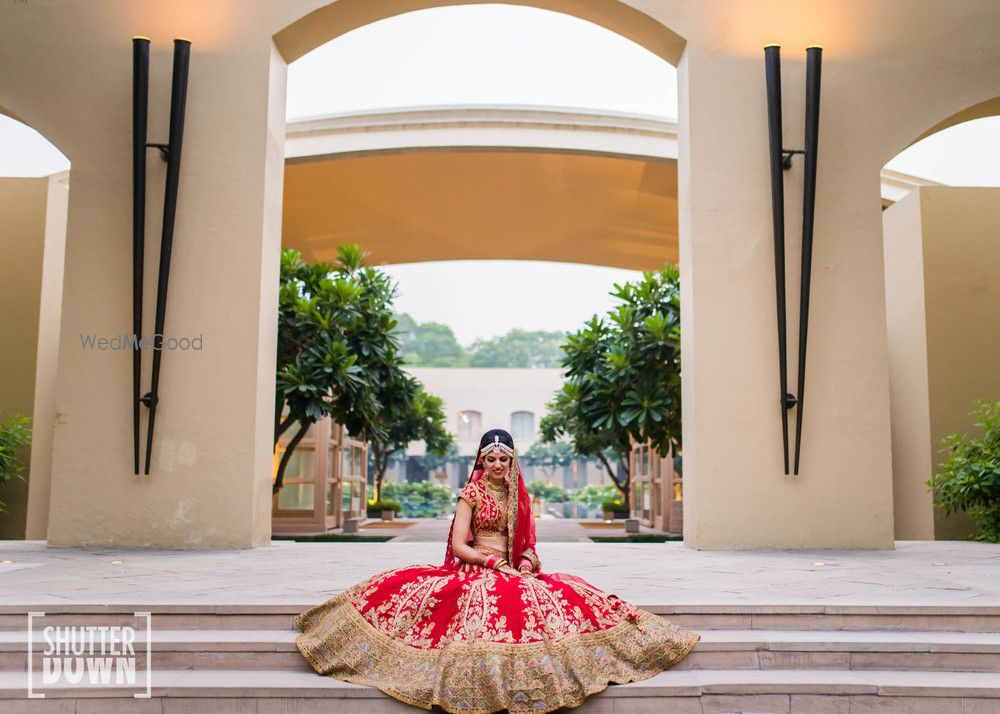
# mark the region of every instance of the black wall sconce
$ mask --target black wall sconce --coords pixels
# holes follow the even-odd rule
[[[794,475],[799,472],[809,307],[816,181],[822,48],[816,45],[806,49],[805,144],[804,149],[785,149],[782,145],[782,118],[780,64],[780,46],[773,44],[764,47],[768,114],[776,286],[781,408],[785,474],[789,474],[789,446],[788,411],[797,406],[794,463]],[[802,154],[804,161],[799,336],[797,394],[788,393],[785,302],[784,183],[783,171],[791,169],[794,154]]]
[[[183,38],[174,39],[174,46],[168,144],[147,143],[148,88],[149,82],[149,37],[133,36],[133,340],[133,424],[134,474],[139,475],[140,417],[140,403],[149,409],[144,470],[145,475],[149,475],[153,432],[158,401],[158,387],[163,345],[157,341],[163,331],[178,189],[191,41]],[[150,391],[140,397],[142,320],[146,179],[146,152],[149,147],[157,148],[167,167],[157,287],[151,384]]]

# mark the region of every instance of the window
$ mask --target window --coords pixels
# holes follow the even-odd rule
[[[457,431],[459,440],[474,440],[479,438],[482,432],[481,425],[482,420],[481,413],[477,411],[466,410],[458,412],[458,427]]]
[[[511,430],[512,436],[516,439],[531,439],[534,435],[534,413],[527,411],[518,411],[511,414],[511,422],[512,426]]]

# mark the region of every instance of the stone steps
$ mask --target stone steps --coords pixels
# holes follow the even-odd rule
[[[831,712],[838,714],[889,712],[1000,714],[1000,607],[970,607],[761,605],[755,606],[645,606],[673,621],[702,633],[702,640],[681,663],[649,680],[613,687],[587,700],[576,712]],[[416,712],[374,689],[317,675],[296,649],[292,618],[309,605],[51,605],[0,607],[0,701],[0,712],[84,712],[151,711],[159,714],[200,711],[309,714],[313,712]],[[27,700],[27,611],[47,613],[35,626],[137,624],[133,611],[153,612],[153,701],[133,702],[134,689],[44,688],[46,700]],[[144,628],[137,628],[138,677],[144,682]]]
[[[1000,672],[1000,633],[901,632],[705,630],[696,648],[675,669],[885,669],[934,671]],[[295,630],[183,630],[153,630],[153,661],[156,669],[215,669],[313,671],[295,646]],[[27,632],[0,632],[0,672],[27,671]],[[137,666],[145,667],[145,633],[137,633]],[[41,642],[41,631],[36,629],[34,642]]]
[[[686,628],[699,631],[720,629],[769,630],[930,631],[1000,633],[1000,606],[883,606],[839,605],[705,605],[699,606],[649,605],[637,604]],[[23,630],[26,626],[26,612],[44,611],[46,625],[84,625],[135,624],[134,612],[152,611],[154,629],[247,629],[268,630],[292,628],[292,617],[316,604],[282,605],[194,605],[190,604],[86,605],[60,604],[0,606],[0,631]]]
[[[892,670],[683,670],[671,669],[645,681],[613,686],[589,698],[577,711],[583,714],[601,712],[669,712],[673,714],[716,712],[831,712],[839,714],[862,712],[921,712],[979,714],[1000,713],[1000,675],[993,673],[953,672],[904,672]],[[0,708],[7,714],[44,711],[111,712],[140,711],[175,712],[255,712],[259,714],[304,714],[412,712],[417,711],[375,690],[307,672],[249,670],[157,670],[153,672],[152,702],[133,701],[134,688],[104,688],[99,690],[69,686],[45,688],[45,700],[28,700],[24,673],[0,673]]]

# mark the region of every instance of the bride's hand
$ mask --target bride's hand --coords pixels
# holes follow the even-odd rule
[[[508,564],[504,565],[497,569],[499,572],[503,572],[510,575],[518,576],[521,574],[516,570],[514,569]]]

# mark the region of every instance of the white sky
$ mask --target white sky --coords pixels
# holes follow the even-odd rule
[[[375,108],[438,104],[534,104],[593,108],[677,118],[676,69],[635,43],[592,23],[546,10],[500,5],[431,8],[390,18],[351,31],[294,62],[289,68],[287,116],[291,118]]]
[[[676,118],[677,110],[675,68],[630,41],[586,21],[539,9],[498,5],[439,8],[404,14],[357,29],[313,51],[289,67],[287,117],[295,118],[376,108],[444,104],[535,104],[609,110]],[[471,264],[463,262],[427,263],[387,268],[400,284],[398,307],[421,321],[434,320],[450,324],[463,344],[517,327],[529,329],[573,329],[595,312],[602,312],[612,303],[607,293],[613,282],[637,276],[630,271],[550,263],[498,262]],[[1000,186],[1000,116],[948,128],[899,154],[886,167],[949,185]],[[0,115],[0,176],[43,176],[70,168],[68,160],[33,129]],[[482,297],[487,291],[471,291],[477,272],[499,265],[525,287],[515,298],[504,296],[502,303]]]
[[[503,334],[513,328],[536,330],[575,330],[593,315],[605,313],[616,301],[608,295],[614,284],[633,280],[641,276],[640,272],[615,268],[534,261],[453,261],[381,266],[399,285],[395,305],[398,311],[407,312],[420,322],[435,321],[451,326],[459,342],[466,346],[477,338],[487,338]]]

